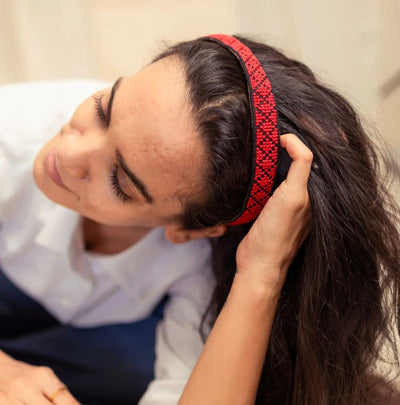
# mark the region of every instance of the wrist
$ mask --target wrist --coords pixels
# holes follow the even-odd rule
[[[235,275],[229,296],[235,297],[239,296],[242,301],[251,306],[253,306],[258,309],[265,308],[271,309],[271,307],[275,307],[278,301],[283,283],[277,280],[272,280],[270,277],[267,281],[265,276],[260,277],[245,271],[239,270]]]
[[[288,267],[286,266],[275,264],[269,264],[267,265],[253,266],[242,267],[238,266],[236,271],[235,278],[238,282],[246,284],[250,288],[254,288],[258,293],[269,296],[279,295],[286,278]]]

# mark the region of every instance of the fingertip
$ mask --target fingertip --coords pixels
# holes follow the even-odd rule
[[[304,160],[307,162],[311,163],[313,159],[313,153],[309,148],[299,137],[294,134],[290,133],[286,133],[281,136],[281,147],[285,148],[291,158],[296,160],[299,159]]]
[[[302,145],[307,146],[300,140],[298,136],[292,133],[286,133],[280,136],[280,141],[281,147],[285,148],[288,152],[290,155],[290,150],[292,150]]]
[[[286,148],[287,141],[290,136],[295,136],[294,134],[290,133],[285,133],[280,136],[280,145],[284,148]]]
[[[283,134],[281,144],[285,149],[292,160],[287,177],[287,183],[297,191],[299,186],[306,187],[312,164],[313,158],[313,153],[303,141],[297,136],[291,133]]]

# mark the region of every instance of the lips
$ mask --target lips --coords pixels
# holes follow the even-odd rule
[[[52,148],[48,154],[46,162],[46,170],[48,174],[52,181],[60,187],[66,190],[70,191],[65,185],[62,180],[59,174],[56,164],[56,156],[55,152],[56,152],[55,148]]]

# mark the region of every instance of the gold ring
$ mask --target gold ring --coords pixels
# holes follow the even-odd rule
[[[49,399],[53,402],[57,395],[61,393],[63,391],[67,390],[67,387],[66,386],[62,386],[60,387],[51,394]]]

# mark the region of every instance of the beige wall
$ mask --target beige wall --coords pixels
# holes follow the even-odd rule
[[[378,84],[379,109],[378,120],[381,130],[390,142],[397,147],[397,151],[400,152],[400,49],[400,0],[385,0],[384,2],[388,6],[382,8],[380,38],[379,47]]]
[[[0,83],[30,80],[79,77],[87,77],[111,80],[118,76],[132,73],[149,61],[166,42],[188,39],[214,32],[240,33],[254,36],[277,46],[310,65],[319,75],[344,93],[369,120],[376,124],[394,148],[400,150],[400,85],[388,94],[382,91],[400,72],[400,53],[397,48],[400,37],[400,0],[339,0],[332,2],[317,0],[80,0],[0,0]]]

